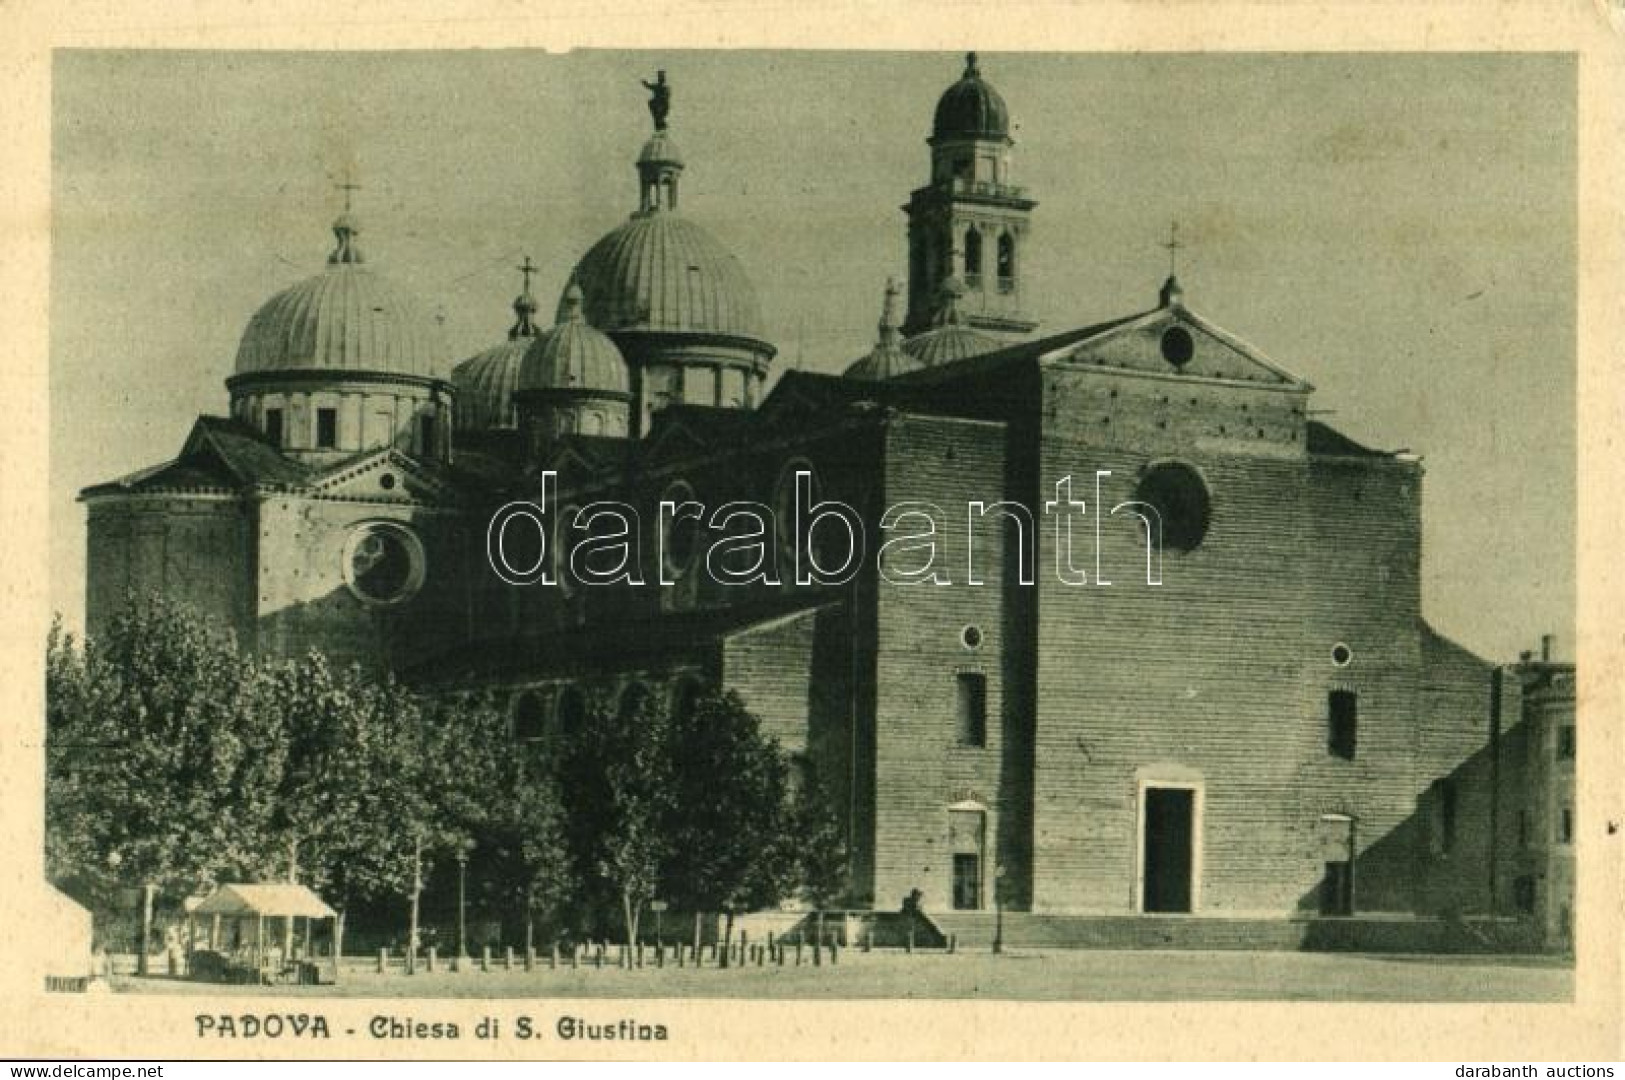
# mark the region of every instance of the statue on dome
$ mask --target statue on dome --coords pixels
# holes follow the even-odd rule
[[[651,94],[648,106],[656,131],[664,131],[666,127],[666,120],[671,104],[671,89],[664,70],[659,70],[655,82],[651,83],[646,80],[639,80]]]

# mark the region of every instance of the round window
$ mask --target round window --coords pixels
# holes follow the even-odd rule
[[[974,650],[979,648],[983,641],[983,634],[979,627],[972,625],[966,625],[961,632],[961,643],[967,650]]]
[[[1199,474],[1191,467],[1180,463],[1163,463],[1148,469],[1141,479],[1135,493],[1135,500],[1146,504],[1155,511],[1157,521],[1152,524],[1153,537],[1160,530],[1162,548],[1190,552],[1201,544],[1209,527],[1211,503],[1206,485]]]
[[[1352,660],[1352,649],[1346,644],[1339,642],[1332,647],[1331,658],[1334,666],[1341,668],[1349,665]]]
[[[1188,331],[1181,327],[1176,326],[1165,331],[1161,337],[1161,352],[1165,360],[1176,367],[1182,367],[1192,359],[1194,352],[1194,340]]]
[[[416,535],[404,525],[390,522],[372,522],[356,527],[347,541],[343,557],[345,579],[352,592],[365,603],[382,605],[397,604],[411,599],[421,587],[425,574],[425,558],[423,548]]]

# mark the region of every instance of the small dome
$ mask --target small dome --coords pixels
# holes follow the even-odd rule
[[[538,306],[530,291],[529,278],[537,270],[527,255],[520,270],[524,276],[523,290],[512,305],[516,318],[504,342],[460,363],[453,369],[451,377],[454,387],[454,426],[459,432],[517,428],[514,397],[524,356],[538,333],[533,319]]]
[[[440,354],[437,331],[414,300],[365,263],[355,239],[360,223],[347,211],[333,226],[338,242],[325,271],[273,296],[252,317],[240,341],[234,370],[239,374],[292,370],[376,372],[432,377]]]
[[[557,326],[534,339],[525,353],[518,377],[517,390],[574,390],[629,394],[629,379],[626,362],[616,345],[603,333],[588,325],[583,312],[583,291],[573,282],[565,291]]]
[[[934,367],[991,352],[1003,347],[1004,343],[996,338],[960,325],[939,326],[914,336],[904,343],[902,350],[925,367]]]
[[[454,407],[454,427],[459,432],[515,428],[517,424],[513,400],[523,359],[532,341],[527,338],[504,342],[458,364],[452,371],[451,380],[455,388]]]
[[[888,280],[877,342],[870,353],[850,365],[844,372],[844,377],[876,381],[883,380],[923,368],[927,365],[904,350],[896,320],[896,301],[898,290],[895,282]]]
[[[598,241],[579,262],[572,277],[585,294],[585,320],[604,331],[708,332],[760,339],[762,332],[760,310],[755,290],[739,261],[700,226],[667,209],[639,214]],[[561,301],[558,314],[564,315],[565,303]]]
[[[957,303],[966,290],[956,277],[950,275],[941,286],[935,325],[931,329],[915,335],[903,343],[902,350],[926,367],[934,367],[994,351],[1004,346],[1004,341],[961,324]]]
[[[1008,110],[1000,94],[981,77],[975,52],[967,54],[965,70],[961,78],[944,92],[937,104],[934,117],[933,140],[968,137],[981,138],[1007,138],[1009,129]]]

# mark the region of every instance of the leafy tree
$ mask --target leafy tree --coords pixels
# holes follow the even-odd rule
[[[336,945],[340,950],[347,914],[357,903],[405,894],[413,911],[420,885],[428,794],[422,790],[419,774],[425,752],[423,710],[416,696],[391,679],[378,680],[357,667],[334,669],[321,654],[313,652],[266,670],[264,692],[286,730],[290,752],[277,784],[273,818],[276,842],[268,846],[267,875],[302,881],[324,894],[337,910]]]
[[[543,754],[551,748],[535,742],[515,746],[508,716],[486,697],[459,703],[464,715],[460,727],[469,736],[476,759],[465,766],[477,780],[473,793],[479,808],[479,818],[472,823],[487,899],[505,909],[518,911],[522,917],[526,950],[534,947],[537,918],[554,920],[573,896],[577,881],[565,831],[566,815],[552,767],[557,761]]]
[[[797,885],[798,873],[787,786],[787,763],[776,742],[762,736],[760,722],[735,692],[699,694],[691,709],[670,721],[667,747],[674,790],[667,821],[670,849],[662,874],[672,901],[694,912],[714,911],[725,914],[724,944],[729,943],[735,914],[776,905]]]
[[[563,795],[572,817],[569,839],[587,899],[613,900],[620,907],[628,943],[635,941],[642,908],[655,897],[670,848],[667,832],[672,797],[671,764],[665,731],[670,720],[664,708],[645,695],[623,709],[613,708],[601,697],[588,702],[582,728],[569,739],[560,776]]]
[[[267,834],[274,784],[286,751],[281,729],[260,705],[256,665],[238,653],[231,636],[183,606],[160,598],[128,604],[102,635],[79,648],[56,628],[47,645],[47,848],[53,875],[76,876],[108,888],[120,882],[138,882],[143,895],[141,969],[145,973],[155,895],[162,889],[191,890],[208,881],[244,875],[257,865]]]
[[[845,832],[834,810],[828,789],[815,767],[808,766],[794,792],[790,813],[801,895],[813,908],[822,909],[840,903],[846,898],[849,887],[849,857]]]

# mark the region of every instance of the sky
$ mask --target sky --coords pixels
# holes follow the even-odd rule
[[[546,317],[577,258],[637,207],[635,157],[650,128],[641,81],[664,67],[674,88],[671,130],[687,158],[681,206],[738,256],[756,286],[781,369],[837,372],[871,347],[886,278],[906,271],[903,201],[927,178],[931,110],[964,66],[959,53],[489,51],[393,53],[57,52],[54,67],[50,461],[53,606],[74,626],[82,621],[85,533],[78,489],[174,457],[198,413],[223,414],[238,340],[252,313],[276,292],[322,269],[345,175],[353,176],[367,259],[444,319],[446,368],[504,337],[524,255],[541,267],[534,286]],[[1573,59],[1551,54],[982,54],[980,67],[1011,109],[1015,179],[1038,201],[1022,272],[1043,334],[1149,309],[1166,270],[1169,223],[1178,220],[1186,303],[1315,385],[1319,418],[1369,446],[1410,450],[1424,459],[1423,608],[1434,627],[1487,657],[1509,661],[1549,631],[1572,657],[1575,598],[1576,85]]]

